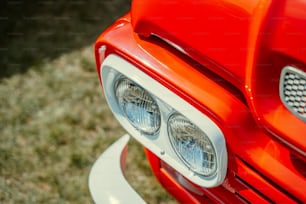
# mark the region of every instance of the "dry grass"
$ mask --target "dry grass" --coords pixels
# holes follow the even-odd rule
[[[0,203],[90,203],[91,199],[89,195],[87,181],[90,167],[102,151],[106,149],[111,143],[125,132],[114,119],[105,102],[96,73],[93,59],[92,46],[82,49],[66,54],[52,61],[46,61],[37,69],[31,69],[25,74],[16,74],[10,78],[4,79],[0,85],[0,167],[1,171],[0,180]],[[128,167],[130,179],[144,198],[151,203],[171,203],[171,199],[157,183],[151,174],[140,145],[133,141],[130,147],[130,157]]]
[[[121,0],[111,1],[38,1],[21,1],[10,1],[4,6],[0,5],[0,57],[0,196],[0,203],[83,203],[91,203],[87,181],[90,168],[99,155],[113,142],[125,132],[114,119],[105,102],[95,70],[92,44],[99,33],[116,18],[128,10],[128,1]],[[143,197],[150,203],[175,203],[152,177],[141,146],[137,142],[131,141],[128,169],[129,179]]]

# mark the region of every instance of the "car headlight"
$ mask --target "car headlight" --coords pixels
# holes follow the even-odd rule
[[[149,134],[154,134],[159,130],[161,121],[159,108],[157,104],[154,99],[150,95],[150,94],[141,87],[132,81],[124,77],[119,79],[115,85],[115,93],[117,100],[118,104],[122,111],[126,116],[129,121],[134,127],[142,132]]]
[[[222,184],[227,172],[227,153],[225,139],[223,133],[214,121],[170,90],[126,60],[114,54],[112,54],[106,57],[101,67],[101,75],[102,83],[107,102],[117,120],[128,132],[132,136],[141,143],[148,149],[190,181],[203,187],[214,187]]]
[[[209,139],[204,132],[200,130],[200,129],[184,116],[180,114],[176,113],[171,116],[168,121],[168,133],[171,142],[175,150],[178,155],[187,166],[193,171],[205,176],[209,176],[213,175],[216,171],[217,167],[215,150]]]

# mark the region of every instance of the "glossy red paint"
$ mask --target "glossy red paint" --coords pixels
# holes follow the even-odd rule
[[[306,27],[301,25],[306,25],[306,17],[302,14],[305,10],[306,6],[306,1],[292,0],[294,1],[275,2],[275,9],[270,11],[264,26],[261,37],[260,44],[258,44],[258,52],[257,61],[254,62],[246,76],[250,104],[256,115],[262,124],[277,137],[284,142],[291,146],[302,155],[305,162],[306,150],[306,131],[305,122],[293,115],[282,103],[278,94],[279,86],[279,80],[282,68],[288,65],[295,67],[306,72]]]
[[[250,0],[222,0],[188,1],[176,0],[166,1],[134,0],[132,4],[131,14],[133,27],[136,32],[141,35],[148,36],[154,34],[170,41],[180,46],[186,53],[197,61],[216,72],[240,88],[244,89],[247,62],[249,53],[254,54],[258,34],[262,25],[262,20],[265,16],[270,5],[270,1]],[[210,62],[217,66],[211,67],[207,62]]]
[[[278,94],[279,73],[284,65],[294,65],[305,71],[306,30],[305,19],[300,13],[306,6],[302,1],[286,1],[277,3],[269,1],[219,1],[215,0],[203,1],[164,1],[134,0],[131,9],[132,23],[129,14],[120,19],[96,40],[95,50],[98,73],[102,59],[110,53],[116,53],[134,64],[140,69],[191,104],[204,114],[208,115],[222,130],[226,138],[229,157],[228,175],[223,185],[216,188],[206,189],[196,186],[205,196],[196,195],[183,187],[162,165],[158,157],[147,151],[148,158],[156,176],[169,192],[180,201],[194,203],[206,201],[232,203],[242,202],[261,203],[287,203],[306,202],[306,194],[305,136],[306,128],[305,123],[293,116],[281,103]],[[106,45],[106,52],[101,56],[98,49]],[[182,48],[181,52],[173,48],[173,44]],[[153,33],[160,38],[152,37]]]
[[[286,109],[279,100],[278,83],[281,69],[287,65],[294,65],[305,71],[306,41],[306,27],[300,25],[306,25],[306,20],[302,14],[306,6],[305,1],[280,1],[276,2],[268,1],[232,1],[228,0],[188,1],[175,0],[171,1],[153,1],[133,0],[131,14],[134,31],[143,36],[156,35],[177,45],[189,56],[229,81],[247,95],[247,99],[252,106],[258,120],[263,119],[264,125],[269,125],[269,130],[282,137],[287,141],[297,147],[300,152],[306,152],[306,140],[302,133],[306,131],[304,122],[296,118],[290,113]],[[289,58],[284,62],[283,57]]]

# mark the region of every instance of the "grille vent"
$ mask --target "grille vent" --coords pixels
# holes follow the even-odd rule
[[[304,121],[306,121],[306,105],[305,107],[306,101],[306,76],[305,72],[302,71],[290,66],[286,66],[282,71],[281,75],[280,84],[280,93],[281,99],[284,105],[296,116]]]

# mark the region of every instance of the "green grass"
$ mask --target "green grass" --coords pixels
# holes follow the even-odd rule
[[[0,84],[0,203],[92,203],[87,186],[88,176],[91,166],[100,154],[113,142],[125,132],[115,120],[105,102],[95,69],[92,45],[64,54],[53,60],[46,60],[39,64],[32,67],[24,74],[15,74],[9,78],[4,78]],[[137,142],[131,141],[127,173],[132,184],[149,203],[176,203],[160,186],[152,176],[141,146]]]

